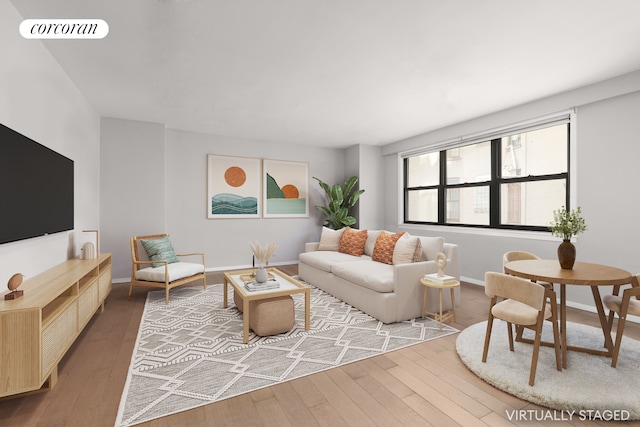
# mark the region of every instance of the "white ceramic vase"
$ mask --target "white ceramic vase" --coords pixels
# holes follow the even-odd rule
[[[265,267],[258,267],[256,270],[255,276],[256,282],[261,283],[265,283],[268,279],[268,275],[267,271]]]

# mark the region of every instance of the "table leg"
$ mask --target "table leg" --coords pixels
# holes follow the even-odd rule
[[[562,354],[562,365],[565,370],[567,367],[567,347],[566,324],[566,285],[561,283],[560,288],[560,335]]]
[[[248,296],[247,298],[243,298],[243,344],[248,344],[249,330],[250,306]]]
[[[424,320],[426,312],[427,298],[427,288],[428,287],[424,286],[423,300],[422,315],[422,319]]]
[[[604,309],[599,291],[597,286],[591,286],[595,304],[596,306],[605,340],[605,346],[607,349],[608,357],[612,357],[613,351],[613,342],[611,336],[611,334]]]
[[[440,326],[440,331],[442,331],[442,320],[443,322],[442,313],[442,288],[440,288],[439,291],[439,311],[440,318],[439,316]]]
[[[228,290],[227,285],[228,287],[228,281],[226,277],[224,278],[223,287],[223,308],[227,308],[228,306]]]
[[[450,289],[451,297],[452,309],[454,322],[457,322],[456,318],[455,309],[455,295],[454,288],[452,288]]]
[[[305,291],[305,330],[309,330],[310,328],[310,290],[308,289],[306,290]]]

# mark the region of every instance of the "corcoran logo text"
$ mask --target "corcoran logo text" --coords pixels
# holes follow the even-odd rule
[[[20,25],[19,30],[22,37],[29,39],[102,39],[109,33],[109,26],[104,20],[98,19],[25,19]]]

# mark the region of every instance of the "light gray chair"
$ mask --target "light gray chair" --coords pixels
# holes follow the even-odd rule
[[[614,351],[612,357],[612,362],[611,366],[615,368],[616,366],[627,316],[628,314],[640,316],[640,302],[638,299],[640,296],[640,287],[633,287],[624,290],[622,296],[614,295],[605,295],[603,298],[604,305],[610,310],[608,323],[610,331],[613,325],[614,313],[617,313],[619,317],[618,321]],[[635,280],[640,282],[640,274],[635,276]]]
[[[529,252],[523,251],[507,251],[503,256],[503,269],[505,264],[512,261],[527,260],[540,260],[541,258],[534,254]],[[536,282],[548,289],[553,290],[553,284],[546,282]]]
[[[486,272],[485,277],[485,293],[491,298],[482,361],[486,363],[494,317],[507,321],[510,351],[514,351],[512,324],[535,330],[535,337],[533,343],[533,352],[530,370],[529,385],[534,385],[544,320],[549,319],[552,323],[554,339],[554,345],[557,371],[561,370],[560,343],[557,319],[557,305],[555,296],[548,301],[550,291],[539,284],[517,277],[495,272]],[[499,303],[498,298],[504,298]]]

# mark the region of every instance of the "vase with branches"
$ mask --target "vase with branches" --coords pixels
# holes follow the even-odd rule
[[[274,253],[277,247],[275,243],[270,243],[264,246],[262,246],[257,242],[254,244],[250,242],[249,244],[251,248],[254,255],[254,267],[257,266],[255,273],[255,278],[257,283],[265,283],[268,279],[268,273],[266,269],[269,260]]]
[[[582,214],[580,206],[570,211],[563,206],[553,212],[553,220],[550,225],[550,230],[555,237],[560,237],[563,241],[558,248],[558,257],[560,264],[563,269],[572,269],[576,258],[576,248],[570,241],[572,237],[584,232],[588,229]]]

